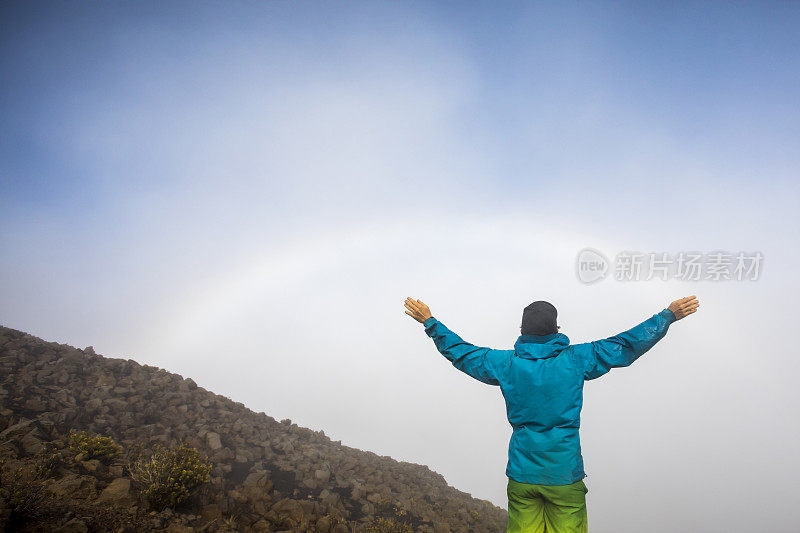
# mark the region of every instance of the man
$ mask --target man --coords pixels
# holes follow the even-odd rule
[[[520,335],[512,350],[498,350],[475,346],[466,342],[431,315],[430,309],[422,301],[407,298],[405,302],[406,313],[425,326],[425,331],[434,341],[437,348],[455,367],[483,383],[499,386],[505,399],[508,419],[513,429],[509,445],[507,469],[508,533],[582,533],[588,530],[585,495],[588,491],[583,481],[585,476],[579,438],[580,415],[584,381],[595,379],[609,372],[611,368],[628,366],[652,347],[666,334],[670,324],[698,311],[699,303],[694,295],[673,302],[666,308],[629,330],[609,338],[588,343],[571,345],[568,336],[558,332],[556,307],[546,301],[535,301],[524,309]]]

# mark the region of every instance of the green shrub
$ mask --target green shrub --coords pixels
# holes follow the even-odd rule
[[[211,464],[201,456],[198,450],[181,443],[177,449],[169,449],[157,443],[151,453],[142,453],[129,467],[131,478],[138,487],[152,509],[160,511],[167,507],[173,508],[185,502],[202,485],[210,479]]]
[[[51,443],[45,443],[41,450],[36,453],[32,459],[32,464],[37,476],[43,479],[49,478],[53,476],[55,472],[63,463],[61,455],[59,454],[55,445]]]
[[[72,451],[76,453],[83,454],[86,459],[94,459],[109,460],[119,455],[121,451],[121,447],[116,444],[111,438],[94,435],[89,435],[83,431],[77,432],[72,431],[69,436],[69,446]]]
[[[381,495],[379,501],[375,503],[376,509],[379,513],[393,512],[394,508],[392,504],[388,499]]]
[[[272,522],[273,525],[282,529],[287,528],[291,528],[292,526],[291,521],[285,517],[278,515]]]
[[[347,520],[335,514],[328,513],[322,518],[326,518],[329,522],[331,526],[335,526],[341,524],[347,524]]]
[[[46,489],[44,483],[45,478],[34,465],[28,464],[11,471],[3,469],[0,478],[0,495],[14,514],[22,516],[39,516],[45,507],[45,503],[51,495]]]
[[[411,524],[407,523],[408,514],[406,510],[393,504],[385,497],[382,495],[376,504],[376,517],[371,523],[367,525],[367,532],[372,533],[400,533],[413,532],[414,529]]]
[[[414,529],[410,524],[403,522],[399,522],[392,518],[379,517],[366,526],[366,531],[369,533],[413,533]]]

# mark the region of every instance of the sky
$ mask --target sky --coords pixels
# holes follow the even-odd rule
[[[791,335],[796,311],[800,185],[800,5],[786,2],[527,2],[3,2],[0,15],[0,324],[55,341],[166,368],[258,411],[320,431],[343,444],[429,466],[458,489],[506,508],[506,456],[510,431],[501,392],[454,369],[402,307],[405,297],[421,298],[444,324],[475,345],[510,349],[519,334],[520,311],[533,300],[549,300],[559,309],[559,323],[573,344],[608,337],[642,322],[680,297],[696,294],[701,311],[671,326],[666,338],[632,365],[585,384],[581,434],[589,521],[595,532],[798,530],[799,481],[798,350]],[[576,277],[576,257],[589,246],[613,260],[618,253],[759,252],[765,257],[757,280],[659,280],[582,282]]]

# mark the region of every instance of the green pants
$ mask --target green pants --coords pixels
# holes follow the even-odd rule
[[[521,483],[509,478],[507,489],[509,515],[507,533],[586,533],[588,529],[587,513],[585,496],[588,490],[583,480],[567,485],[546,485]]]

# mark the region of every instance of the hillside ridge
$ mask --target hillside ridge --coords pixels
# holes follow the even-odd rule
[[[191,379],[128,359],[107,358],[93,351],[45,340],[0,325],[0,455],[6,472],[25,464],[46,446],[57,448],[64,463],[45,483],[55,502],[50,507],[58,512],[22,520],[30,530],[98,531],[113,530],[227,531],[414,532],[505,532],[507,511],[448,485],[444,477],[424,465],[402,461],[332,441],[324,432],[301,427],[289,419],[278,421],[266,414],[253,412],[244,405],[200,387]],[[174,448],[183,442],[210,459],[212,468],[209,480],[187,506],[158,512],[147,509],[130,478],[123,458],[109,465],[70,454],[67,443],[70,430],[109,437],[125,449],[159,444]],[[0,499],[0,526],[15,519],[9,504]]]

